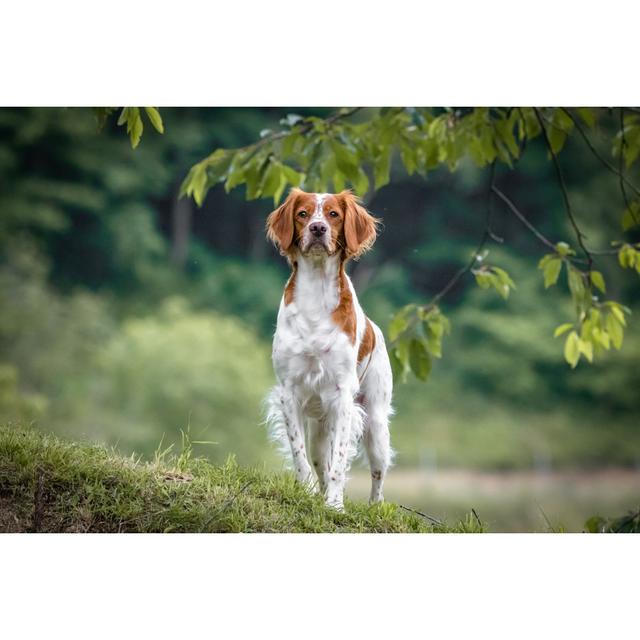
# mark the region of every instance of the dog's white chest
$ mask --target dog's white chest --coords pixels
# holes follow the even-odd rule
[[[300,312],[295,302],[281,309],[278,319],[278,325],[273,344],[273,363],[277,377],[282,380],[289,380],[304,387],[318,391],[324,387],[338,382],[349,374],[349,370],[354,367],[353,347],[346,336],[336,325],[328,314],[321,318],[310,317]]]

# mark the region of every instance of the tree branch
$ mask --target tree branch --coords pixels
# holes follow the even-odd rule
[[[584,131],[579,122],[568,109],[563,108],[563,110],[573,122],[575,127],[582,137],[586,144],[593,154],[606,168],[620,179],[621,187],[625,200],[626,206],[629,206],[624,187],[625,182],[636,194],[640,195],[640,190],[623,174],[621,170],[616,169],[610,162],[599,153]],[[622,149],[620,156],[622,161]]]
[[[554,251],[556,251],[556,245],[546,237],[522,214],[508,197],[494,185],[492,188],[493,193],[499,197],[507,206],[516,217],[545,245]]]
[[[575,231],[578,243],[586,256],[587,260],[587,271],[590,272],[593,261],[592,255],[586,247],[584,243],[585,236],[578,226],[572,211],[564,179],[556,153],[552,149],[546,128],[538,108],[534,108],[534,112],[541,128],[546,145],[551,155],[557,176],[559,185],[561,189],[566,212],[571,224]]]
[[[256,150],[265,145],[287,136],[293,131],[277,131],[253,143],[237,149],[234,151]],[[325,119],[325,123],[330,125],[339,120],[349,117],[364,108],[362,107],[353,107],[343,111],[339,111],[333,115]],[[303,120],[298,126],[297,133],[304,135],[310,131],[314,126],[313,121]]]
[[[497,237],[491,230],[490,226],[492,214],[492,194],[494,189],[495,175],[495,161],[491,164],[488,194],[487,210],[484,230],[480,241],[472,256],[471,260],[463,267],[457,271],[444,287],[443,289],[433,296],[429,303],[425,305],[425,308],[433,308],[455,285],[465,274],[471,270],[478,260],[478,256],[488,240],[493,239],[502,243],[502,238]]]
[[[620,187],[626,208],[630,213],[635,223],[636,224],[640,224],[640,220],[632,208],[630,204],[624,184],[623,176],[624,168],[624,151],[627,144],[624,126],[624,107],[620,107],[620,123],[621,145],[619,158]]]
[[[556,245],[539,231],[503,192],[494,185],[492,188],[493,193],[501,199],[515,216],[546,246],[557,253]],[[599,251],[590,249],[589,252],[593,255],[617,255],[618,250],[607,250]],[[588,261],[578,258],[567,256],[572,262],[586,264]]]

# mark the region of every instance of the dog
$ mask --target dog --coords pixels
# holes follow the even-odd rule
[[[324,495],[326,504],[343,511],[346,476],[361,441],[364,445],[371,471],[370,503],[382,502],[384,478],[392,459],[389,428],[393,382],[391,368],[382,331],[363,312],[345,267],[349,260],[358,258],[374,244],[379,223],[349,190],[337,194],[309,193],[293,188],[281,206],[269,215],[266,224],[267,236],[287,259],[292,270],[280,303],[273,342],[272,359],[277,383],[267,397],[267,421],[273,438],[281,443],[285,452],[290,452],[297,481]],[[307,450],[315,472],[314,478]]]

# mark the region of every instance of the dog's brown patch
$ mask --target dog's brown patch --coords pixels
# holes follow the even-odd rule
[[[293,300],[294,296],[296,275],[297,268],[297,264],[295,261],[292,266],[292,272],[287,283],[285,287],[284,294],[284,301],[285,305],[289,305]]]
[[[366,325],[364,334],[358,352],[358,363],[359,363],[372,352],[376,344],[375,334],[370,320],[366,317]]]
[[[339,296],[339,302],[332,314],[332,319],[344,332],[348,337],[352,344],[355,344],[356,338],[356,317],[352,294],[348,284],[344,268],[344,262],[340,267],[338,278]]]

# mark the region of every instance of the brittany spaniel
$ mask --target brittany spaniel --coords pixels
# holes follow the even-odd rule
[[[382,486],[391,458],[388,422],[391,414],[392,374],[382,332],[363,312],[350,279],[345,271],[345,264],[371,247],[376,237],[377,220],[369,214],[350,191],[333,194],[315,194],[293,189],[284,203],[268,216],[266,233],[288,260],[292,270],[280,303],[273,343],[272,357],[277,383],[267,398],[267,420],[273,438],[282,444],[285,452],[290,451],[297,480],[322,493],[328,505],[342,511],[346,475],[360,440],[364,443],[372,478],[370,502],[383,501]],[[313,476],[309,456],[315,470],[317,481]]]

